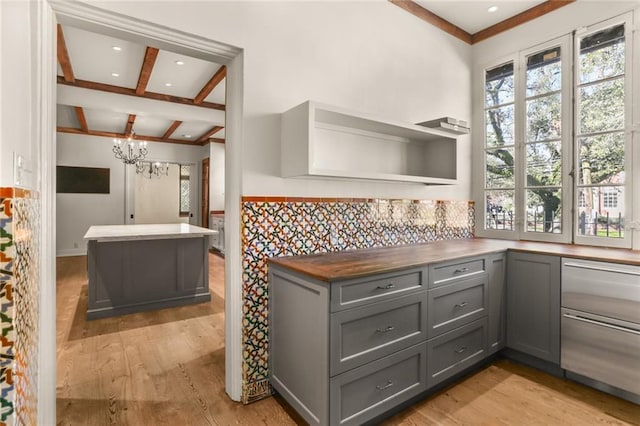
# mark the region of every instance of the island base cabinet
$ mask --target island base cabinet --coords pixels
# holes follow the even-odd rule
[[[460,372],[480,361],[486,356],[487,340],[487,321],[486,317],[465,325],[432,339],[427,342],[428,371],[427,386],[430,388]]]
[[[330,415],[331,425],[359,425],[378,416],[388,410],[426,390],[426,361],[427,357],[426,348],[424,343],[403,350],[386,357],[339,375],[331,379],[330,390],[331,411]]]
[[[158,239],[104,242],[92,240],[88,242],[87,266],[88,270],[88,300],[87,319],[94,319],[196,303],[209,302],[211,298],[208,285],[208,237]]]

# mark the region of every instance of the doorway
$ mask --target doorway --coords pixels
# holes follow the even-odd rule
[[[228,142],[226,160],[225,184],[226,224],[226,244],[230,249],[225,259],[225,317],[234,319],[225,322],[225,375],[226,393],[234,400],[239,401],[241,394],[241,324],[239,320],[242,310],[241,276],[240,237],[241,161],[242,135],[243,58],[241,49],[195,35],[185,33],[138,19],[106,11],[87,4],[50,0],[37,3],[39,26],[37,33],[41,47],[37,59],[38,82],[43,105],[37,131],[43,148],[41,160],[43,232],[42,236],[43,286],[40,298],[41,331],[39,344],[40,352],[39,418],[48,421],[55,416],[56,383],[55,318],[55,231],[55,191],[56,144],[53,133],[56,97],[55,86],[55,29],[56,21],[97,32],[153,43],[157,46],[227,65],[227,119],[226,138]]]
[[[128,185],[128,190],[132,192],[133,204],[133,209],[130,213],[133,217],[133,224],[187,223],[198,226],[198,218],[194,211],[197,205],[197,169],[195,164],[149,161],[137,166],[132,185]],[[204,185],[205,174],[203,169],[202,178],[202,184]],[[206,178],[208,179],[208,170]]]

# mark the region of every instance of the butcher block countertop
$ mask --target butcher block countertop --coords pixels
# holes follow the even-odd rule
[[[640,251],[564,244],[475,238],[443,241],[421,244],[353,250],[319,254],[273,258],[269,259],[269,263],[302,273],[323,281],[332,281],[356,278],[372,274],[382,273],[467,257],[483,255],[510,250],[618,263],[640,265]]]

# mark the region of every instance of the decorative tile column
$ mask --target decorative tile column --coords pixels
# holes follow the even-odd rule
[[[15,188],[0,188],[0,321],[2,329],[0,353],[0,425],[35,425],[37,421],[37,380],[39,273],[39,227],[40,219],[39,200],[36,193]]]

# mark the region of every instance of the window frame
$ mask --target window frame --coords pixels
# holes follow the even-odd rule
[[[620,248],[631,248],[633,240],[633,223],[637,220],[633,216],[633,205],[634,169],[640,165],[633,162],[633,134],[632,130],[633,116],[633,71],[633,62],[635,58],[632,13],[627,13],[577,30],[574,37],[574,101],[575,105],[574,112],[574,151],[573,164],[577,175],[579,162],[577,144],[577,140],[580,109],[578,93],[579,87],[579,73],[580,41],[587,36],[617,25],[624,24],[625,32],[625,74],[623,80],[625,89],[624,106],[624,114],[625,124],[623,132],[625,140],[624,145],[625,152],[624,163],[625,182],[623,186],[624,190],[624,214],[625,222],[623,238],[615,238],[579,235],[577,215],[573,221],[574,237],[574,244],[601,246]],[[576,176],[574,183],[574,206],[578,206],[578,177]]]
[[[178,204],[179,202],[179,217],[190,217],[191,209],[191,184],[190,182],[192,170],[193,168],[191,164],[186,164],[178,163],[178,181],[179,189],[178,193],[179,197]],[[189,210],[185,212],[182,209],[182,182],[186,180],[189,184],[189,191],[190,191],[188,199],[189,203]],[[189,175],[182,175],[182,166],[189,166]]]
[[[475,106],[473,115],[475,134],[472,148],[473,170],[472,192],[476,201],[476,236],[501,239],[542,241],[611,247],[640,248],[640,197],[632,197],[633,187],[640,188],[640,173],[633,171],[640,166],[640,148],[632,149],[640,129],[640,107],[634,109],[633,102],[640,102],[640,89],[634,94],[633,82],[640,86],[640,66],[632,67],[633,62],[640,58],[640,43],[637,43],[638,31],[633,31],[633,17],[640,22],[640,8],[575,31],[478,65],[474,74],[474,86],[473,97]],[[578,235],[578,179],[573,177],[578,162],[577,141],[578,108],[573,106],[577,102],[579,45],[581,38],[618,24],[625,24],[625,182],[624,202],[625,238],[590,237]],[[526,189],[525,151],[526,123],[526,57],[554,46],[560,44],[562,63],[562,163],[562,234],[526,231]],[[486,71],[514,62],[514,136],[515,140],[514,183],[514,210],[516,218],[513,231],[486,229],[486,198],[485,194],[486,174],[486,103],[485,99]]]
[[[482,142],[475,144],[474,156],[481,159],[474,164],[481,164],[474,174],[478,188],[475,192],[477,196],[476,223],[476,235],[489,238],[546,241],[566,243],[571,241],[571,220],[572,208],[566,210],[567,200],[571,201],[570,167],[564,166],[571,161],[572,151],[571,141],[573,125],[573,118],[571,113],[572,83],[571,61],[573,56],[571,38],[568,34],[503,57],[499,60],[490,62],[488,66],[482,66],[480,74],[479,95],[482,100],[481,116],[475,115],[482,127]],[[562,73],[560,94],[562,99],[561,116],[561,136],[562,180],[561,187],[563,212],[562,217],[562,233],[542,233],[526,231],[526,159],[526,61],[528,56],[553,48],[561,47],[561,67]],[[516,218],[513,230],[485,229],[486,217],[486,148],[486,109],[485,101],[486,71],[505,65],[513,61],[514,75],[514,212]]]

